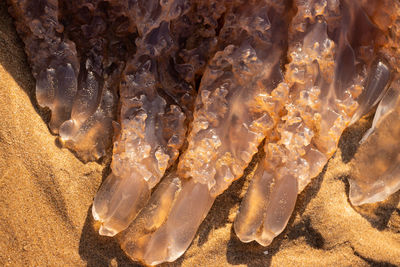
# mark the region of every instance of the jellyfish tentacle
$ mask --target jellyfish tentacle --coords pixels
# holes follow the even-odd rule
[[[194,1],[178,0],[165,2],[155,1],[140,1],[136,3],[138,9],[133,9],[130,13],[135,19],[137,26],[139,37],[136,41],[137,51],[134,57],[128,62],[123,74],[120,90],[121,101],[120,120],[120,130],[114,143],[113,160],[111,165],[112,173],[103,184],[95,198],[92,211],[95,218],[101,222],[100,233],[111,236],[125,229],[148,202],[151,190],[157,185],[167,170],[176,160],[183,145],[189,123],[192,119],[192,115],[195,97],[196,75],[201,75],[204,71],[204,65],[215,49],[216,43],[215,39],[204,33],[198,32],[198,43],[194,46],[187,38],[190,31],[200,31],[200,27],[187,18],[187,14],[194,11],[201,4]],[[223,9],[213,15],[221,16]],[[133,16],[132,13],[139,12],[140,16]],[[182,49],[185,53],[179,54]]]
[[[353,2],[343,1],[342,5],[321,5],[321,1],[309,1],[295,1],[298,12],[292,22],[290,34],[289,52],[292,61],[287,65],[284,82],[290,87],[289,100],[285,106],[286,114],[274,129],[280,137],[276,140],[266,140],[264,161],[259,164],[235,221],[235,232],[242,241],[247,242],[255,240],[265,246],[270,244],[274,238],[284,230],[292,212],[297,196],[313,178],[321,172],[323,167],[336,150],[342,132],[352,121],[352,117],[358,117],[373,106],[384,92],[389,81],[390,73],[389,66],[377,57],[363,58],[364,47],[376,48],[373,39],[357,42],[348,39],[348,34],[360,23],[365,23],[369,34],[381,35],[378,28],[368,22],[362,7]],[[310,16],[311,11],[310,25],[303,25],[304,16]],[[360,73],[357,69],[361,63],[367,71]],[[260,185],[268,188],[259,189]],[[268,192],[260,195],[259,191]],[[331,32],[337,33],[332,37]]]

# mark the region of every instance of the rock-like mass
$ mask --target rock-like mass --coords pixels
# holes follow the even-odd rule
[[[185,252],[216,198],[243,174],[256,154],[260,152],[256,169],[235,221],[235,232],[242,242],[256,241],[265,247],[284,230],[294,208],[297,196],[323,168],[336,149],[343,131],[379,103],[373,125],[364,137],[353,163],[353,173],[350,178],[350,199],[354,205],[381,201],[400,188],[399,129],[400,96],[399,77],[399,30],[400,4],[393,0],[356,1],[352,0],[250,0],[205,1],[201,0],[132,1],[126,0],[43,0],[39,1],[9,0],[10,10],[16,21],[17,29],[24,43],[36,82],[36,96],[39,104],[51,110],[50,130],[59,136],[63,144],[85,161],[100,159],[113,146],[112,171],[97,193],[92,209],[94,218],[101,223],[99,234],[113,236],[118,233],[121,246],[131,258],[151,265],[175,260]]]

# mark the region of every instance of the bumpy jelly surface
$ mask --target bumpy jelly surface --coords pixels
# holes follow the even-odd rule
[[[339,139],[345,128],[378,105],[372,128],[367,132],[353,161],[353,172],[350,178],[350,200],[355,205],[380,201],[400,188],[399,127],[400,98],[399,65],[399,3],[394,0],[357,1],[353,0],[160,0],[44,0],[38,1],[8,0],[36,80],[36,94],[39,105],[51,109],[50,131],[59,135],[64,145],[74,151],[84,161],[100,159],[113,147],[111,172],[95,196],[92,212],[95,219],[101,223],[99,234],[113,236],[118,233],[121,246],[131,258],[151,265],[175,260],[185,252],[216,198],[235,180],[240,178],[257,152],[264,150],[235,221],[234,231],[243,242],[256,241],[265,247],[284,230],[294,208],[297,196],[322,169],[337,148]]]

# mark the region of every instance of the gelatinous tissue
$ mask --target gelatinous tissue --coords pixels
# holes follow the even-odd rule
[[[399,125],[400,102],[398,17],[399,3],[393,0],[358,1],[346,0],[250,0],[205,1],[201,0],[134,1],[124,0],[44,0],[36,3],[26,0],[9,0],[10,9],[21,37],[36,81],[36,94],[38,105],[51,109],[50,130],[84,161],[99,159],[112,149],[111,173],[103,183],[95,197],[92,210],[94,218],[101,223],[99,234],[111,236],[117,235],[123,249],[132,259],[152,265],[175,260],[185,252],[217,196],[243,175],[256,153],[263,151],[234,223],[235,234],[244,242],[256,241],[265,247],[284,230],[294,208],[297,196],[321,171],[336,150],[342,131],[378,105],[371,129],[367,131],[352,162],[349,197],[354,206],[383,200],[400,188]]]

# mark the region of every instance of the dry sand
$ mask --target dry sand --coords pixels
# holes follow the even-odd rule
[[[49,114],[38,107],[34,94],[34,82],[27,64],[21,41],[17,37],[12,21],[8,14],[4,0],[0,3],[0,266],[138,266],[126,257],[114,239],[98,236],[94,229],[90,210],[93,197],[101,182],[108,172],[107,162],[82,164],[70,151],[60,148],[55,136],[51,135],[46,125]],[[370,122],[367,118],[346,131],[341,140],[339,149],[320,175],[299,196],[294,213],[286,229],[269,247],[265,248],[255,243],[244,244],[239,241],[232,230],[232,224],[249,179],[238,180],[222,195],[218,198],[187,252],[176,262],[164,266],[359,266],[400,266],[400,193],[396,193],[383,203],[356,208],[351,206],[348,199],[348,187],[349,163],[357,149],[357,144]]]

